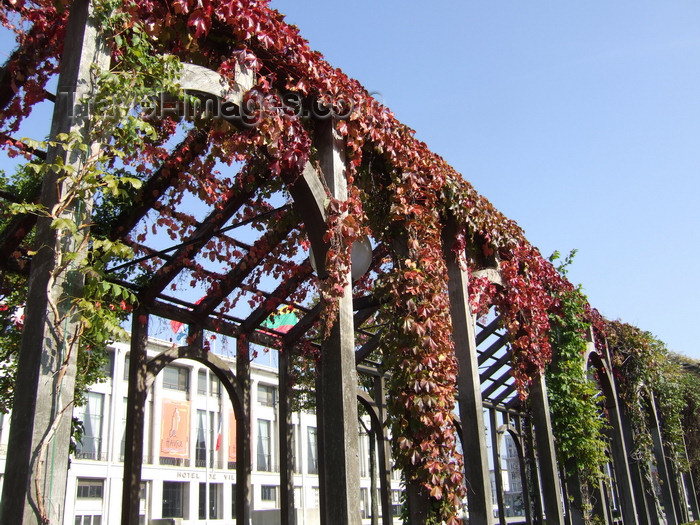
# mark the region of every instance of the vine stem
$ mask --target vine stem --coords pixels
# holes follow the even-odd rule
[[[36,468],[35,487],[39,516],[42,524],[49,524],[50,520],[46,510],[43,491],[41,487],[43,480],[43,465],[45,465],[48,446],[56,433],[66,411],[73,406],[75,400],[71,399],[54,417],[50,427],[42,439],[39,444],[38,465],[41,468]],[[56,374],[57,379],[57,383],[55,388],[56,398],[58,398],[69,364],[76,342],[80,335],[80,325],[77,325],[72,338],[65,358]]]

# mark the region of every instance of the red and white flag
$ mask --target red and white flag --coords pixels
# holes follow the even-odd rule
[[[220,448],[222,443],[222,417],[220,413],[219,418],[219,420],[216,438],[216,442],[215,449],[217,452]]]

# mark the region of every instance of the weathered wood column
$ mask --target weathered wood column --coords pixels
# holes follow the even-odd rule
[[[542,499],[538,472],[539,472],[535,451],[534,434],[531,418],[527,418],[524,426],[526,453],[528,468],[528,482],[527,487],[531,494],[531,499],[533,506],[533,523],[538,525],[542,524],[544,520],[543,516]]]
[[[606,408],[610,425],[607,432],[611,446],[611,453],[620,502],[622,517],[625,524],[638,525],[642,522],[637,509],[637,504],[634,492],[628,452],[625,442],[622,426],[621,414],[619,404],[619,399],[613,377],[607,372],[611,367],[601,362],[598,366],[601,387],[604,395]],[[595,351],[592,331],[588,330],[589,350]],[[606,355],[606,362],[610,363],[610,358]]]
[[[534,380],[530,390],[530,395],[538,456],[541,476],[546,521],[547,525],[562,525],[564,521],[562,502],[562,495],[558,475],[558,470],[551,427],[550,411],[548,401],[544,376],[540,374]]]
[[[630,464],[629,452],[624,435],[620,402],[614,378],[608,371],[612,369],[607,363],[612,362],[606,344],[604,356],[599,356],[596,350],[593,330],[589,329],[587,335],[587,344],[589,355],[595,356],[592,364],[598,369],[601,387],[604,395],[606,408],[610,425],[607,432],[611,444],[610,451],[612,457],[613,465],[620,503],[621,511],[625,524],[638,525],[644,522],[645,510],[638,511],[638,503],[635,495]]]
[[[658,473],[661,483],[662,502],[666,519],[667,525],[676,525],[681,522],[677,512],[677,495],[673,493],[673,485],[671,479],[672,474],[669,469],[664,452],[663,439],[655,401],[652,393],[650,391],[648,401],[648,406],[653,446],[653,450],[656,460]]]
[[[329,525],[360,524],[359,447],[358,415],[356,394],[357,376],[355,363],[354,330],[351,275],[349,266],[345,269],[346,279],[343,296],[338,299],[338,316],[329,336],[322,343],[318,395],[323,399],[322,409],[318,423],[320,448],[319,453],[322,457],[323,471],[321,492],[323,493],[322,523]],[[333,197],[342,201],[347,199],[347,186],[345,161],[341,138],[335,129],[333,119],[319,121],[316,131],[316,146],[319,152],[320,164],[326,183]],[[319,266],[325,263],[325,250],[323,260],[316,259]]]
[[[526,517],[526,521],[529,525],[533,523],[531,494],[528,488],[528,484],[527,461],[525,455],[525,440],[523,420],[521,416],[516,416],[515,419],[518,432],[518,440],[516,444],[517,446],[519,463],[521,484]]]
[[[504,494],[500,452],[500,440],[499,425],[497,419],[497,412],[493,407],[489,409],[492,450],[492,459],[494,466],[494,479],[496,487],[496,497],[498,508],[499,521],[500,525],[506,525]]]
[[[456,231],[454,224],[447,224],[443,231],[443,252],[447,263],[448,277],[448,289],[456,357],[458,362],[458,376],[457,380],[459,408],[459,415],[462,422],[462,439],[465,462],[465,472],[468,489],[467,493],[470,523],[474,525],[490,525],[494,523],[492,508],[492,497],[486,445],[485,428],[478,363],[475,327],[475,319],[470,310],[468,288],[468,273],[460,265],[452,248]]]
[[[240,336],[237,340],[236,369],[236,374],[241,385],[242,395],[241,403],[243,407],[243,417],[236,417],[236,495],[236,525],[249,525],[251,518],[250,504],[252,495],[251,476],[251,425],[250,418],[251,414],[250,345],[248,340]]]
[[[291,423],[291,412],[289,408],[289,404],[292,394],[289,372],[291,347],[285,346],[279,353],[278,365],[279,369],[279,421],[278,430],[280,477],[280,500],[281,516],[280,521],[281,525],[296,525],[296,515],[294,507],[294,454],[297,452],[293,450],[293,427]]]
[[[689,470],[683,474],[683,479],[690,507],[693,515],[692,520],[700,520],[700,509],[699,511],[697,496],[695,490],[695,486],[691,470]],[[688,461],[686,441],[684,437],[684,453],[687,461]]]
[[[63,521],[75,379],[80,327],[80,313],[75,310],[72,300],[82,294],[83,274],[66,261],[66,255],[82,250],[76,240],[67,235],[59,237],[50,217],[39,217],[36,229],[36,252],[32,260],[25,309],[26,314],[18,362],[6,466],[0,513],[0,523],[7,525],[46,523],[59,523]],[[79,0],[72,4],[63,53],[50,135],[52,141],[61,133],[77,132],[88,142],[87,108],[81,102],[93,90],[90,66],[104,67],[107,57],[98,43],[97,29],[89,18],[90,5],[88,0]],[[91,202],[75,199],[72,204],[62,200],[74,190],[69,179],[60,183],[60,174],[50,171],[44,177],[40,202],[49,210],[64,207],[59,216],[79,224],[85,223],[82,218],[89,213]],[[83,167],[83,153],[79,151],[66,152],[55,146],[48,149],[46,162],[53,165],[59,161],[77,172]]]
[[[645,482],[645,477],[639,462],[628,455],[628,462],[631,481],[637,512],[638,521],[640,525],[659,525],[658,514],[655,503],[647,491],[654,490]],[[631,453],[635,446],[631,420],[628,414],[628,409],[622,404],[618,404],[621,429],[626,449]],[[618,403],[621,402],[618,396]]]
[[[374,388],[374,397],[377,404],[377,413],[380,426],[375,431],[376,441],[378,456],[380,487],[380,502],[382,510],[382,525],[392,525],[393,521],[391,502],[390,496],[391,488],[391,461],[390,442],[385,436],[383,427],[387,418],[386,409],[386,394],[385,377],[375,377]]]
[[[144,432],[146,404],[149,384],[147,370],[147,350],[149,315],[146,311],[136,310],[133,315],[131,337],[129,363],[129,378],[127,400],[127,408],[125,434],[124,469],[123,477],[121,523],[127,525],[138,523],[139,513],[141,475],[143,460]]]

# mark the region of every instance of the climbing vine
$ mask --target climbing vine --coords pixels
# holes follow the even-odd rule
[[[605,432],[608,425],[605,416],[601,388],[587,373],[587,333],[591,328],[591,323],[587,318],[586,299],[580,288],[571,286],[567,289],[555,290],[553,294],[556,298],[557,306],[550,314],[550,336],[553,352],[552,360],[546,371],[548,396],[551,411],[552,431],[556,439],[556,448],[558,460],[569,476],[576,476],[586,489],[596,488],[604,478],[604,468],[608,462]],[[582,501],[581,512],[587,522],[592,522],[591,505],[586,501]],[[558,268],[564,276],[575,252],[571,253]],[[549,259],[555,261],[560,256],[556,253]]]
[[[635,432],[635,449],[631,452],[643,467],[654,462],[650,415],[652,397],[660,416],[664,439],[672,461],[679,472],[687,471],[687,463],[684,452],[682,420],[681,414],[685,405],[683,397],[682,374],[679,366],[669,358],[667,346],[650,333],[634,326],[620,321],[608,321],[606,328],[620,397],[623,402]]]
[[[440,157],[434,154],[356,81],[330,66],[266,1],[242,0],[101,0],[95,3],[95,16],[111,59],[107,69],[92,71],[96,85],[91,102],[90,136],[68,134],[49,143],[20,142],[3,135],[3,145],[14,155],[28,155],[50,147],[82,153],[82,169],[69,173],[60,165],[35,160],[28,165],[37,180],[51,172],[59,173],[70,192],[60,196],[61,206],[50,210],[19,194],[13,207],[16,214],[37,214],[51,219],[57,236],[69,237],[87,250],[63,262],[79,268],[86,278],[84,292],[73,305],[80,313],[85,377],[92,380],[100,349],[111,338],[122,337],[120,322],[137,301],[134,294],[116,281],[121,277],[144,281],[165,259],[151,254],[144,243],[148,236],[161,231],[175,240],[191,234],[200,222],[190,213],[175,210],[188,193],[217,212],[235,192],[247,197],[238,218],[262,230],[283,220],[266,198],[295,182],[309,162],[315,163],[312,145],[320,119],[334,117],[335,132],[343,139],[347,161],[348,199],[327,198],[326,273],[320,284],[326,334],[336,318],[337,298],[346,292],[351,243],[367,234],[384,243],[389,254],[383,274],[363,282],[385,300],[382,348],[385,369],[390,370],[390,413],[396,463],[432,504],[428,522],[455,524],[464,494],[463,459],[457,452],[454,419],[457,368],[452,342],[441,224],[450,219],[458,224],[454,246],[461,255],[469,245],[478,251],[464,256],[468,271],[474,273],[486,259],[497,262],[502,282],[497,285],[484,278],[470,279],[470,304],[479,315],[495,306],[509,335],[513,374],[519,394],[524,399],[534,378],[548,366],[562,380],[552,390],[552,405],[562,414],[560,452],[570,459],[586,454],[589,460],[578,465],[592,483],[596,478],[602,447],[595,448],[602,424],[596,417],[591,382],[579,374],[583,330],[589,324],[602,334],[602,321],[576,289],[528,243],[519,227],[500,213]],[[0,22],[16,31],[21,51],[10,56],[0,78],[0,125],[5,133],[14,132],[36,102],[46,99],[49,78],[56,74],[62,51],[59,47],[71,2],[4,2],[0,11]],[[191,62],[217,71],[232,87],[240,84],[243,70],[254,78],[235,119],[179,111],[191,98],[177,89],[182,62]],[[257,294],[246,296],[266,271],[285,281],[300,269],[293,256],[306,241],[301,227],[273,248],[261,241],[249,250],[251,260],[273,250],[252,273],[248,288],[223,300],[224,309],[231,309],[245,296],[252,307],[264,305],[271,313],[280,305]],[[133,206],[149,202],[157,214],[150,229],[131,233],[123,244],[110,237],[108,223]],[[15,341],[19,327],[8,320],[20,305],[22,277],[3,273],[2,336]],[[626,361],[626,346],[613,337],[621,377],[631,371],[625,392],[630,404],[639,386],[670,373],[642,378],[644,364]],[[238,247],[219,237],[202,248],[202,257],[224,265],[244,256]],[[191,278],[186,285],[216,290],[217,277],[183,251],[181,256]],[[93,223],[68,219],[62,212],[77,201],[91,201],[97,194]],[[674,444],[680,435],[674,418],[679,409],[676,393],[656,396],[669,411],[664,423]],[[120,274],[107,271],[117,261],[128,261],[136,254],[144,256],[137,266]],[[140,190],[157,174],[165,182],[148,195]],[[309,289],[301,285],[292,299],[303,302]],[[235,177],[222,176],[221,167],[236,168]],[[575,392],[578,404],[567,406],[567,392]],[[13,257],[18,266],[31,254],[25,251]],[[174,149],[172,143],[180,133],[186,136]]]

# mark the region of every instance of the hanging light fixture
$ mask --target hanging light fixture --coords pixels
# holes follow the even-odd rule
[[[372,259],[372,247],[369,237],[364,236],[353,242],[351,250],[351,277],[353,282],[356,281],[366,273],[370,266]],[[309,252],[309,261],[313,269],[318,274],[317,266],[312,247]]]

